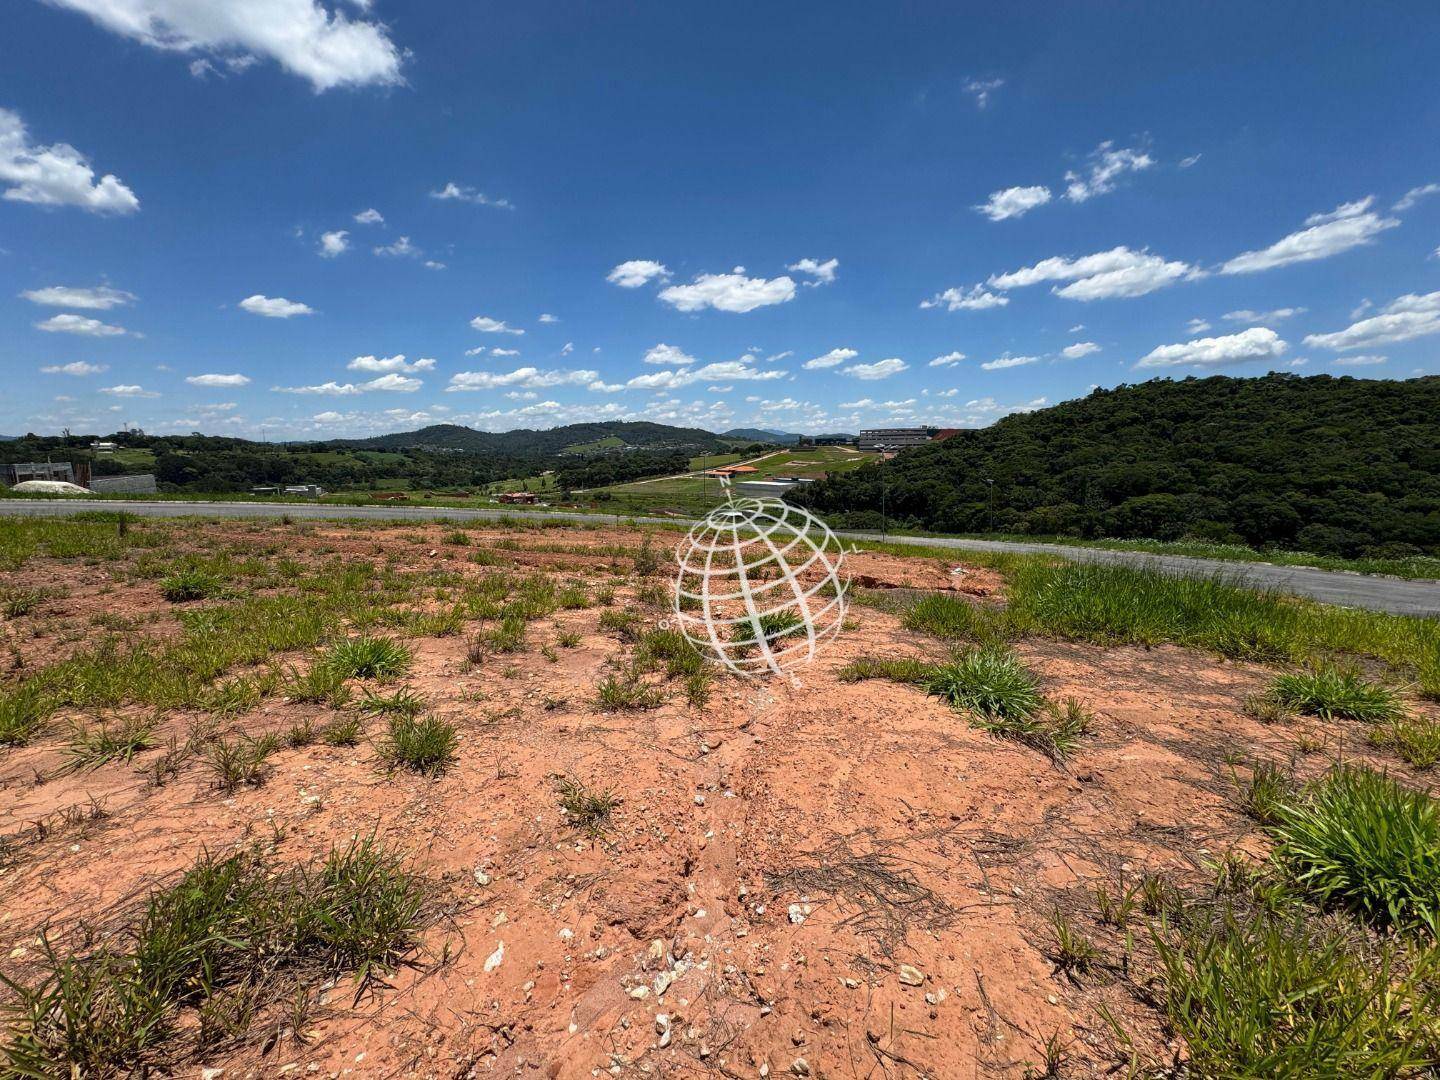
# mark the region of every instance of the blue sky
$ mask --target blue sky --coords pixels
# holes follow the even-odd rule
[[[1435,4],[911,4],[401,4],[393,0],[11,0],[0,50],[0,433],[144,429],[298,438],[359,435],[451,420],[497,431],[607,418],[827,432],[891,423],[969,426],[1122,382],[1203,373],[1254,375],[1273,370],[1399,378],[1440,372],[1440,105],[1434,77],[1440,22]]]

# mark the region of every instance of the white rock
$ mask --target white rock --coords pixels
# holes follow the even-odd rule
[[[788,916],[791,923],[797,925],[803,924],[812,912],[812,905],[805,903],[792,903],[788,909]]]
[[[918,986],[924,983],[926,976],[919,969],[907,964],[901,964],[899,971],[899,980],[903,985]]]
[[[504,958],[504,944],[502,940],[496,949],[486,960],[484,964],[484,971],[488,973],[499,967]]]

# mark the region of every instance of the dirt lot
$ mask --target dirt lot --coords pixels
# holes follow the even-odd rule
[[[836,672],[858,657],[943,657],[945,644],[910,632],[884,607],[855,603],[845,633],[795,681],[718,677],[704,706],[690,704],[674,682],[650,675],[666,699],[655,708],[605,711],[596,687],[634,648],[625,635],[599,626],[602,611],[636,611],[647,628],[666,618],[655,585],[633,572],[640,536],[623,531],[467,529],[461,545],[449,529],[227,523],[166,525],[165,558],[225,551],[264,561],[375,563],[398,573],[442,571],[466,581],[500,573],[540,574],[614,598],[533,620],[518,651],[466,658],[476,622],[440,636],[397,633],[414,651],[405,685],[460,731],[456,762],[434,777],[382,767],[376,745],[384,720],[369,717],[360,745],[283,747],[270,756],[263,782],[223,793],[198,760],[158,787],[147,774],[166,742],[207,719],[193,708],[166,711],[151,749],[89,769],[69,767],[67,722],[94,723],[97,713],[63,712],[29,745],[0,751],[0,833],[12,839],[0,878],[0,970],[22,982],[34,975],[40,928],[122,921],[137,899],[211,852],[258,844],[282,863],[302,863],[371,832],[395,847],[432,883],[437,902],[409,963],[356,999],[354,980],[338,979],[298,1033],[283,1024],[178,1066],[176,1074],[216,1076],[635,1076],[1017,1077],[1044,1074],[1047,1042],[1064,1048],[1064,1076],[1107,1076],[1132,1050],[1161,1063],[1176,1054],[1119,931],[1098,925],[1092,892],[1158,870],[1182,882],[1210,879],[1206,865],[1232,849],[1262,855],[1264,836],[1237,808],[1230,766],[1244,757],[1290,760],[1316,772],[1337,752],[1371,753],[1353,725],[1255,721],[1241,707],[1274,672],[1169,647],[1147,651],[1027,640],[1016,648],[1052,700],[1075,699],[1094,715],[1093,729],[1066,764],[982,732],[922,689],[884,681],[841,682]],[[138,548],[114,561],[31,559],[23,575],[46,599],[4,622],[1,665],[28,672],[83,650],[116,626],[128,638],[177,636],[179,612],[231,603],[234,597],[172,603],[134,565],[155,552]],[[985,604],[1003,599],[1002,579],[982,567],[862,553],[846,560],[866,595],[956,589]],[[341,712],[275,695],[219,720],[219,731],[284,732],[306,717],[323,726]],[[608,823],[593,833],[576,828],[560,811],[557,776],[618,797]],[[1062,971],[1055,961],[1055,912],[1066,912],[1101,952],[1089,972]],[[446,586],[410,601],[420,608],[443,606]],[[301,665],[310,650],[272,659]],[[284,574],[258,587],[281,594]]]

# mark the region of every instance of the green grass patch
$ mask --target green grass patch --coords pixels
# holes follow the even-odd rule
[[[224,592],[224,586],[220,580],[198,568],[185,568],[163,578],[160,582],[161,595],[169,602],[178,603],[207,599],[219,596]]]
[[[435,776],[442,772],[454,762],[459,741],[456,727],[450,722],[434,716],[417,716],[400,714],[390,716],[387,735],[378,748],[381,758],[392,768],[407,768],[422,775]]]
[[[1381,772],[1341,764],[1295,799],[1277,806],[1277,821],[1268,828],[1276,842],[1275,858],[1307,891],[1322,903],[1347,908],[1376,927],[1421,931],[1433,937],[1440,931],[1440,805],[1430,794],[1403,786]]]
[[[311,1000],[325,980],[352,971],[362,986],[405,959],[424,920],[427,889],[422,879],[405,869],[399,856],[371,838],[334,851],[321,863],[279,870],[250,850],[226,858],[204,855],[175,885],[154,891],[125,933],[90,941],[78,940],[72,952],[44,940],[41,978],[25,984],[0,975],[14,997],[6,1005],[10,1034],[0,1051],[0,1072],[14,1077],[101,1076],[177,1071],[181,1063],[210,1046],[236,1037],[254,1022],[299,999]]]
[[[1369,734],[1369,741],[1376,746],[1392,749],[1406,762],[1417,769],[1428,770],[1440,762],[1440,722],[1428,718],[1414,717],[1402,717],[1372,728]]]
[[[1434,1017],[1440,1001],[1440,964],[1435,951],[1413,952],[1397,941],[1364,942],[1332,927],[1317,926],[1299,914],[1239,913],[1227,906],[1212,920],[1180,921],[1154,935],[1164,973],[1164,1007],[1172,1028],[1183,1040],[1188,1053],[1188,1075],[1243,1080],[1421,1076],[1434,1064],[1440,1045]]]
[[[1393,720],[1404,714],[1398,696],[1390,688],[1366,680],[1354,669],[1322,664],[1305,671],[1283,674],[1273,681],[1268,692],[1273,699],[1292,711],[1329,720],[1339,718],[1375,723]]]
[[[358,637],[343,640],[331,646],[323,663],[344,678],[394,679],[406,674],[411,666],[412,656],[410,649],[401,643],[388,638]]]

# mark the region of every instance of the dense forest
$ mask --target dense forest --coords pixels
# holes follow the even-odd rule
[[[295,443],[263,443],[234,438],[198,435],[158,436],[126,431],[104,437],[118,446],[119,455],[97,454],[90,449],[94,435],[26,436],[0,443],[0,461],[88,461],[97,477],[138,471],[153,472],[162,491],[197,493],[243,493],[258,485],[318,484],[330,491],[389,487],[402,480],[417,490],[473,489],[491,482],[552,472],[561,490],[595,487],[687,470],[691,455],[731,448],[735,442],[701,431],[657,424],[580,424],[541,432],[488,433],[451,425],[374,439]],[[135,467],[136,452],[145,452],[143,466]],[[611,445],[585,450],[607,440]]]
[[[1254,379],[1215,377],[1124,385],[1040,411],[1009,416],[987,429],[962,431],[951,437],[832,478],[799,496],[839,525],[873,527],[880,525],[882,503],[890,524],[946,532],[997,532],[1098,537],[1176,539],[1184,537],[1301,549],[1335,556],[1440,554],[1440,376],[1397,381],[1274,374]]]

